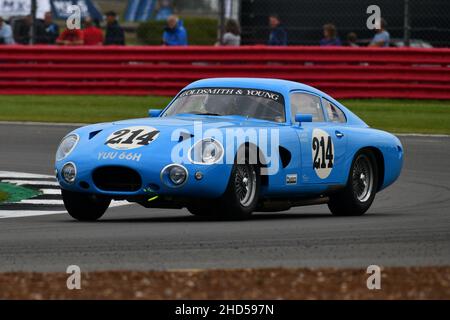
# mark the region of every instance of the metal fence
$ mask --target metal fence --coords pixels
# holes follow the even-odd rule
[[[268,16],[275,13],[279,15],[288,33],[288,41],[290,45],[317,45],[323,36],[322,25],[329,23],[336,24],[338,35],[344,43],[349,33],[356,33],[360,44],[366,45],[375,33],[367,28],[366,23],[368,17],[367,8],[371,5],[376,5],[380,7],[382,16],[387,22],[387,29],[397,45],[404,45],[404,41],[410,39],[411,46],[420,46],[450,47],[450,0],[284,0],[165,0],[172,4],[176,13],[182,16],[200,16],[217,17],[222,27],[226,19],[238,19],[242,28],[242,44],[266,44],[269,35]],[[105,9],[108,4],[125,7],[128,0],[95,0]]]
[[[344,42],[348,33],[353,32],[357,34],[359,40],[363,44],[373,37],[374,32],[366,27],[366,20],[370,16],[366,13],[368,6],[376,4],[380,7],[382,16],[387,22],[387,30],[391,33],[391,38],[398,39],[397,43],[409,34],[413,46],[430,44],[434,46],[450,46],[450,0],[310,0],[240,0],[240,17],[243,35],[243,43],[248,44],[261,44],[267,42],[269,30],[268,25],[268,16],[274,13],[278,14],[288,32],[289,44],[310,45],[317,45],[322,37],[322,26],[327,23],[333,23],[337,28],[339,36]]]
[[[349,33],[356,33],[359,45],[366,45],[374,35],[374,31],[367,28],[366,23],[369,16],[366,9],[371,5],[376,5],[380,7],[382,16],[387,22],[387,29],[396,45],[404,45],[404,40],[410,39],[411,46],[425,47],[429,45],[436,47],[450,47],[450,0],[154,0],[155,4],[155,12],[152,16],[154,19],[158,6],[162,3],[168,3],[174,8],[173,12],[183,17],[189,17],[196,16],[218,18],[218,29],[223,30],[226,19],[235,19],[240,21],[242,32],[242,44],[266,44],[269,36],[268,16],[275,13],[280,17],[287,32],[289,45],[318,45],[320,40],[323,36],[323,24],[331,23],[336,26],[340,39],[344,44]],[[93,0],[103,12],[113,9],[123,17],[129,0]],[[131,25],[130,30],[134,30],[135,25]]]

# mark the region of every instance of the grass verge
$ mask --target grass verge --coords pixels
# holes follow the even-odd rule
[[[5,202],[18,202],[22,200],[31,198],[40,194],[39,193],[38,191],[11,184],[7,183],[0,183],[0,203]]]
[[[381,288],[377,290],[368,290],[367,285],[368,275],[365,269],[339,269],[325,268],[309,269],[305,268],[291,269],[276,268],[270,269],[250,269],[179,271],[118,271],[81,273],[81,290],[68,290],[66,284],[68,275],[64,273],[0,273],[0,299],[148,299],[167,300],[193,299],[197,300],[210,299],[228,300],[285,299],[295,300],[306,299],[450,299],[450,267],[393,267],[381,269]]]
[[[32,96],[22,95],[20,96],[0,96],[0,121],[28,121],[70,123],[91,123],[104,122],[132,118],[139,118],[146,117],[149,109],[157,109],[162,108],[170,102],[170,98],[166,97],[138,97],[116,96]]]
[[[344,100],[343,103],[371,126],[392,132],[401,133],[416,133],[439,134],[450,134],[450,101],[426,100],[393,100],[378,99],[374,100]]]
[[[9,197],[7,193],[0,190],[0,203],[5,202],[8,198]]]
[[[164,108],[172,98],[166,97],[138,97],[114,96],[23,96],[0,96],[0,121],[28,121],[51,122],[91,123],[112,121],[122,119],[146,117],[149,108]],[[378,99],[374,100],[345,100],[341,101],[371,126],[392,132],[405,133],[417,133],[450,134],[450,101],[426,100],[401,100]]]

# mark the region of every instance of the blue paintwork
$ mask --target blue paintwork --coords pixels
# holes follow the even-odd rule
[[[270,79],[223,78],[201,80],[191,84],[182,90],[209,87],[219,87],[248,88],[275,91],[283,95],[286,107],[286,123],[278,123],[235,116],[221,116],[181,115],[170,117],[161,117],[154,111],[150,111],[151,118],[137,119],[90,125],[78,129],[72,132],[79,135],[80,140],[72,153],[65,159],[56,163],[59,183],[63,189],[79,192],[86,192],[98,194],[104,194],[115,197],[126,197],[146,194],[145,190],[149,184],[155,184],[159,186],[158,194],[185,197],[206,197],[213,198],[221,196],[225,191],[230,175],[232,166],[227,164],[206,165],[192,164],[186,158],[183,164],[189,172],[188,182],[181,187],[177,188],[165,186],[160,179],[160,173],[163,168],[171,163],[171,150],[180,143],[171,139],[174,130],[193,132],[194,121],[202,121],[203,130],[216,129],[223,131],[228,128],[279,129],[280,145],[291,151],[291,160],[287,167],[280,169],[277,174],[268,176],[268,183],[261,186],[261,197],[311,197],[323,194],[332,186],[342,186],[346,184],[353,158],[358,151],[364,148],[372,148],[380,152],[384,166],[383,182],[379,189],[384,189],[395,181],[401,173],[403,158],[403,149],[399,140],[392,134],[371,128],[342,104],[326,94],[310,86],[289,81]],[[305,122],[296,125],[290,111],[290,96],[292,92],[305,92],[327,99],[343,111],[347,119],[347,123],[318,122]],[[135,169],[141,176],[144,184],[138,192],[105,192],[95,187],[91,175],[95,168],[110,165],[126,166]],[[160,130],[160,136],[148,145],[135,150],[128,150],[124,154],[137,152],[141,155],[139,161],[120,159],[120,152],[104,145],[109,135],[122,128],[146,125]],[[313,158],[311,145],[312,131],[318,128],[326,132],[332,137],[335,150],[334,167],[327,179],[320,179],[313,169]],[[60,171],[66,162],[74,162],[77,167],[77,181],[73,184],[67,184],[61,177]],[[294,184],[286,184],[287,174],[298,174],[298,181]],[[203,179],[199,181],[193,177],[196,171],[203,172]],[[89,189],[84,189],[79,186],[80,180],[89,183]],[[99,131],[95,136],[90,139],[90,134]],[[102,152],[106,155],[106,159],[99,157]],[[112,156],[118,152],[113,160],[107,156]]]

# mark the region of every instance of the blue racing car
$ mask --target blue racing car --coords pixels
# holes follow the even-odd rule
[[[126,200],[150,208],[187,208],[193,215],[240,219],[248,218],[254,211],[282,211],[297,206],[327,203],[333,215],[362,215],[369,209],[377,192],[391,185],[400,176],[403,160],[403,148],[401,142],[392,134],[372,128],[332,97],[312,87],[299,83],[274,79],[222,78],[200,80],[189,85],[180,92],[164,110],[150,110],[147,118],[89,125],[73,131],[62,140],[56,154],[56,172],[66,209],[73,218],[82,221],[93,221],[99,219],[109,207],[111,200]]]

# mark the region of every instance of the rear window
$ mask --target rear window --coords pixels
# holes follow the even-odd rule
[[[340,123],[346,123],[346,117],[342,110],[340,109],[332,103],[325,99],[323,99],[325,109],[328,116],[328,120],[331,122]]]

